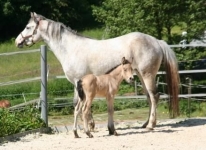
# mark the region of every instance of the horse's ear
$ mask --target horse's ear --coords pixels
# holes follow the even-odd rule
[[[124,56],[122,59],[122,64],[124,65],[126,60]]]
[[[32,19],[33,17],[34,19],[34,15],[33,12],[30,13]]]
[[[34,20],[37,24],[41,19],[38,15],[38,14],[34,12],[32,13],[31,14],[31,18],[32,16]]]
[[[35,18],[36,17],[37,19],[38,15],[36,12],[35,12],[33,12]]]

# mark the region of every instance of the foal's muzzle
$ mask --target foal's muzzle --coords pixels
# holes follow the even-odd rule
[[[130,77],[128,81],[130,82],[128,83],[133,83],[134,81],[134,77]]]

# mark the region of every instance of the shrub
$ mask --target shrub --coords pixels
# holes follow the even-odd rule
[[[0,109],[0,130],[0,137],[1,137],[17,133],[30,130],[35,129],[42,127],[45,127],[46,125],[42,119],[40,117],[40,113],[37,109],[32,106],[29,106],[24,109],[20,111],[11,112],[7,109]]]

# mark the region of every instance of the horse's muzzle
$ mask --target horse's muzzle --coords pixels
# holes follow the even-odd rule
[[[23,43],[20,43],[16,45],[18,48],[23,48]]]

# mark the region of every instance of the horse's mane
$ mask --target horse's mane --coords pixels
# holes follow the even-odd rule
[[[38,17],[42,20],[46,20],[48,21],[48,25],[46,33],[50,36],[52,36],[52,38],[55,38],[60,40],[62,36],[62,34],[68,31],[68,32],[78,36],[79,37],[83,37],[90,38],[85,36],[84,36],[78,33],[76,32],[78,31],[72,30],[68,25],[68,27],[62,23],[61,22],[57,22],[50,19],[47,19],[47,18],[43,16],[38,14]],[[34,18],[30,18],[29,22],[34,21]],[[49,28],[51,28],[50,32],[49,29]]]

